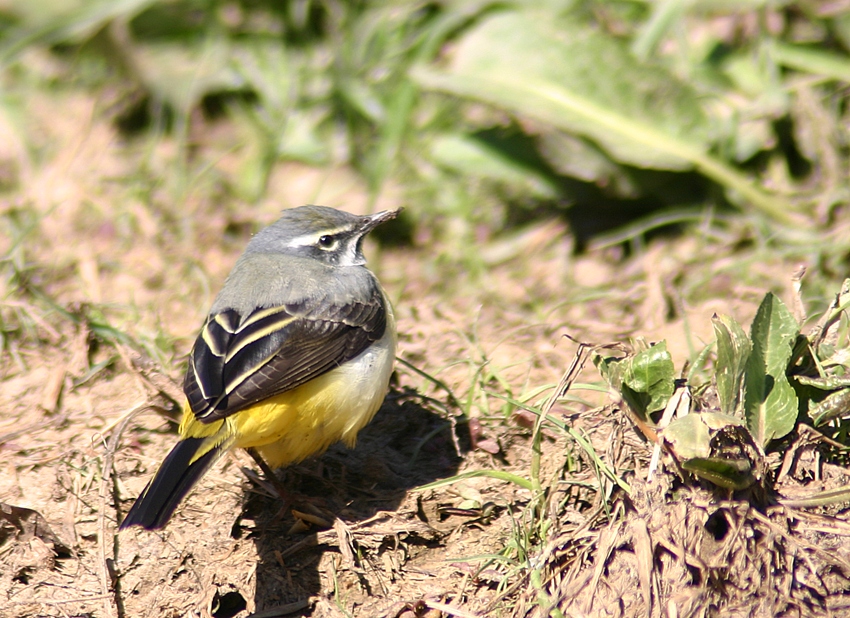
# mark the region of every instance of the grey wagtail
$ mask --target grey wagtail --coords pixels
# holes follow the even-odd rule
[[[274,469],[322,452],[339,439],[352,447],[359,430],[371,420],[386,395],[395,357],[396,331],[392,308],[376,277],[366,268],[361,241],[377,225],[396,217],[399,211],[387,211],[361,217],[322,206],[304,206],[284,211],[280,219],[256,234],[236,263],[214,303],[191,352],[183,386],[186,398],[179,430],[181,441],[172,449],[120,525],[120,530],[136,524],[150,530],[164,527],[183,498],[220,456],[233,447],[253,449]]]

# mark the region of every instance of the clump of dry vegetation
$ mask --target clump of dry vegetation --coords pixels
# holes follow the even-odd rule
[[[573,526],[552,539],[537,595],[525,601],[541,616],[557,610],[568,616],[615,609],[624,615],[832,615],[846,610],[850,588],[850,563],[847,559],[846,505],[850,492],[845,464],[846,402],[845,372],[847,283],[809,335],[802,335],[797,321],[779,299],[769,293],[760,305],[748,337],[734,319],[714,315],[713,379],[703,384],[692,367],[690,379],[675,380],[671,358],[663,341],[650,346],[638,341],[637,349],[617,358],[602,350],[595,358],[617,396],[610,413],[627,415],[646,439],[628,456],[636,463],[636,476],[603,520],[583,528],[580,536]],[[558,523],[560,508],[550,515]],[[547,603],[539,604],[541,590]]]

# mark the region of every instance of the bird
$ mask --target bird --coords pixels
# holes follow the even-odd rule
[[[385,399],[394,365],[397,336],[392,305],[376,277],[367,267],[362,248],[363,238],[376,227],[396,217],[401,209],[360,216],[326,206],[308,205],[284,210],[279,219],[256,234],[236,262],[214,302],[191,351],[183,384],[185,398],[177,442],[125,516],[118,529],[139,526],[149,531],[164,528],[184,498],[207,471],[229,449],[244,448],[274,469],[320,454],[338,440],[352,447],[360,430],[370,421]]]

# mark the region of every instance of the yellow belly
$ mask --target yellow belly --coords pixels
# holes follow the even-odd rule
[[[257,403],[226,418],[210,424],[199,423],[186,405],[179,433],[184,437],[216,437],[215,443],[232,442],[231,446],[246,448],[255,447],[271,467],[280,467],[320,453],[339,440],[353,447],[358,431],[369,422],[379,408],[386,394],[394,362],[396,341],[394,320],[388,303],[388,321],[385,335],[362,354],[331,371],[301,386]]]

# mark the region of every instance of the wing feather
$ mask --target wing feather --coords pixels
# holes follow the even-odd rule
[[[366,299],[343,304],[328,302],[326,298],[312,303],[297,302],[256,309],[243,316],[233,309],[227,309],[210,316],[195,342],[184,381],[184,389],[193,412],[200,421],[207,423],[226,417],[254,403],[301,385],[355,357],[383,336],[386,325],[386,309],[383,296],[376,282]]]

